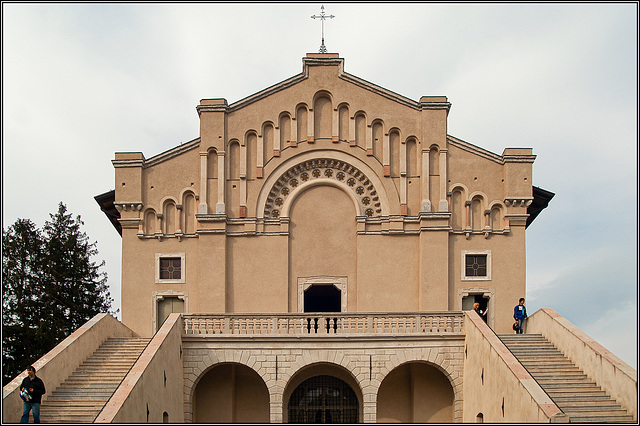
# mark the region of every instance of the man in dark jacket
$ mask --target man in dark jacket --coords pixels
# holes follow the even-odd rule
[[[46,393],[45,386],[42,380],[36,376],[34,367],[30,365],[27,369],[28,376],[22,382],[20,388],[22,397],[24,388],[29,392],[23,398],[23,414],[21,418],[21,423],[28,423],[29,417],[29,411],[33,411],[34,423],[40,423],[40,404],[42,395]]]

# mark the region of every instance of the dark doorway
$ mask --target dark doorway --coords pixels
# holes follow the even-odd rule
[[[323,285],[314,284],[304,292],[304,312],[341,312],[341,291],[333,285],[321,284]]]
[[[289,400],[288,408],[289,414],[288,423],[358,423],[359,403],[354,391],[347,383],[333,376],[322,375],[310,378],[299,385],[293,392]]]
[[[489,298],[485,298],[483,294],[470,294],[462,299],[462,310],[472,310],[474,303],[479,303],[479,307],[482,312],[486,312],[489,301]],[[481,316],[486,323],[487,321],[487,314]]]

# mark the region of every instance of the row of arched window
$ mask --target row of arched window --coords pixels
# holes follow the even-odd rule
[[[486,198],[483,194],[475,194],[470,201],[466,200],[464,189],[457,187],[451,192],[450,207],[452,213],[451,224],[453,230],[461,230],[470,229],[476,231],[482,231],[488,228],[492,231],[504,230],[508,226],[505,222],[504,215],[504,205],[500,202],[496,201],[488,205]],[[164,200],[161,210],[150,206],[144,210],[142,232],[147,235],[164,234],[196,234],[196,218],[197,206],[194,193],[186,190],[179,205],[175,199],[170,197]]]
[[[143,217],[142,232],[147,235],[162,234],[196,234],[196,216],[197,208],[195,194],[190,190],[183,193],[180,203],[175,199],[171,197],[167,197],[161,204],[161,208],[157,208],[150,206],[144,210]]]
[[[454,231],[465,230],[470,229],[474,231],[482,231],[488,229],[492,231],[500,231],[508,228],[504,215],[504,206],[502,202],[496,201],[489,203],[486,196],[482,194],[473,194],[469,200],[463,187],[456,187],[451,191],[450,200],[450,209],[452,213],[451,222],[451,226]]]
[[[242,138],[231,138],[226,148],[226,179],[240,179],[242,175],[249,180],[261,177],[260,170],[274,157],[278,157],[283,150],[294,147],[303,142],[312,142],[320,139],[331,140],[337,143],[347,143],[352,147],[357,147],[376,158],[384,166],[388,166],[385,170],[385,176],[396,177],[403,175],[410,177],[419,176],[421,167],[419,142],[414,135],[403,136],[399,128],[389,126],[380,118],[370,118],[365,111],[359,110],[352,113],[348,103],[340,103],[334,108],[331,95],[327,92],[319,92],[315,97],[311,108],[305,103],[298,104],[293,112],[285,111],[281,112],[276,121],[265,121],[260,128],[247,130]],[[208,157],[208,179],[218,179],[218,162],[213,148]],[[434,146],[430,155],[430,175],[438,174],[438,147]]]

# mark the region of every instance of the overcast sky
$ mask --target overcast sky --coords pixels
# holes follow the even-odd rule
[[[325,3],[326,13],[336,15],[325,24],[325,45],[345,60],[345,71],[417,101],[424,95],[445,95],[452,104],[448,133],[500,155],[506,147],[532,147],[537,158],[533,166],[533,184],[557,194],[527,231],[527,306],[530,314],[542,307],[551,307],[637,369],[637,274],[638,14],[637,3],[570,4],[399,4]],[[140,151],[148,158],[199,136],[199,122],[195,107],[202,98],[222,97],[232,103],[301,72],[303,55],[320,49],[320,22],[309,17],[320,12],[321,3],[295,4],[109,4],[25,4],[3,3],[2,224],[4,230],[19,218],[29,218],[41,228],[61,200],[74,215],[81,215],[90,240],[97,241],[116,303],[120,307],[121,240],[92,197],[114,189],[113,153],[120,151]]]

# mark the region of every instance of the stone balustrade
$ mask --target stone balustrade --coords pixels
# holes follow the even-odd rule
[[[445,312],[383,313],[326,313],[246,314],[183,314],[184,324],[184,335],[254,335],[267,336],[300,335],[321,335],[372,334],[377,335],[392,334],[396,335],[411,334],[430,334],[435,335],[462,334],[464,321],[462,312],[449,311]]]

